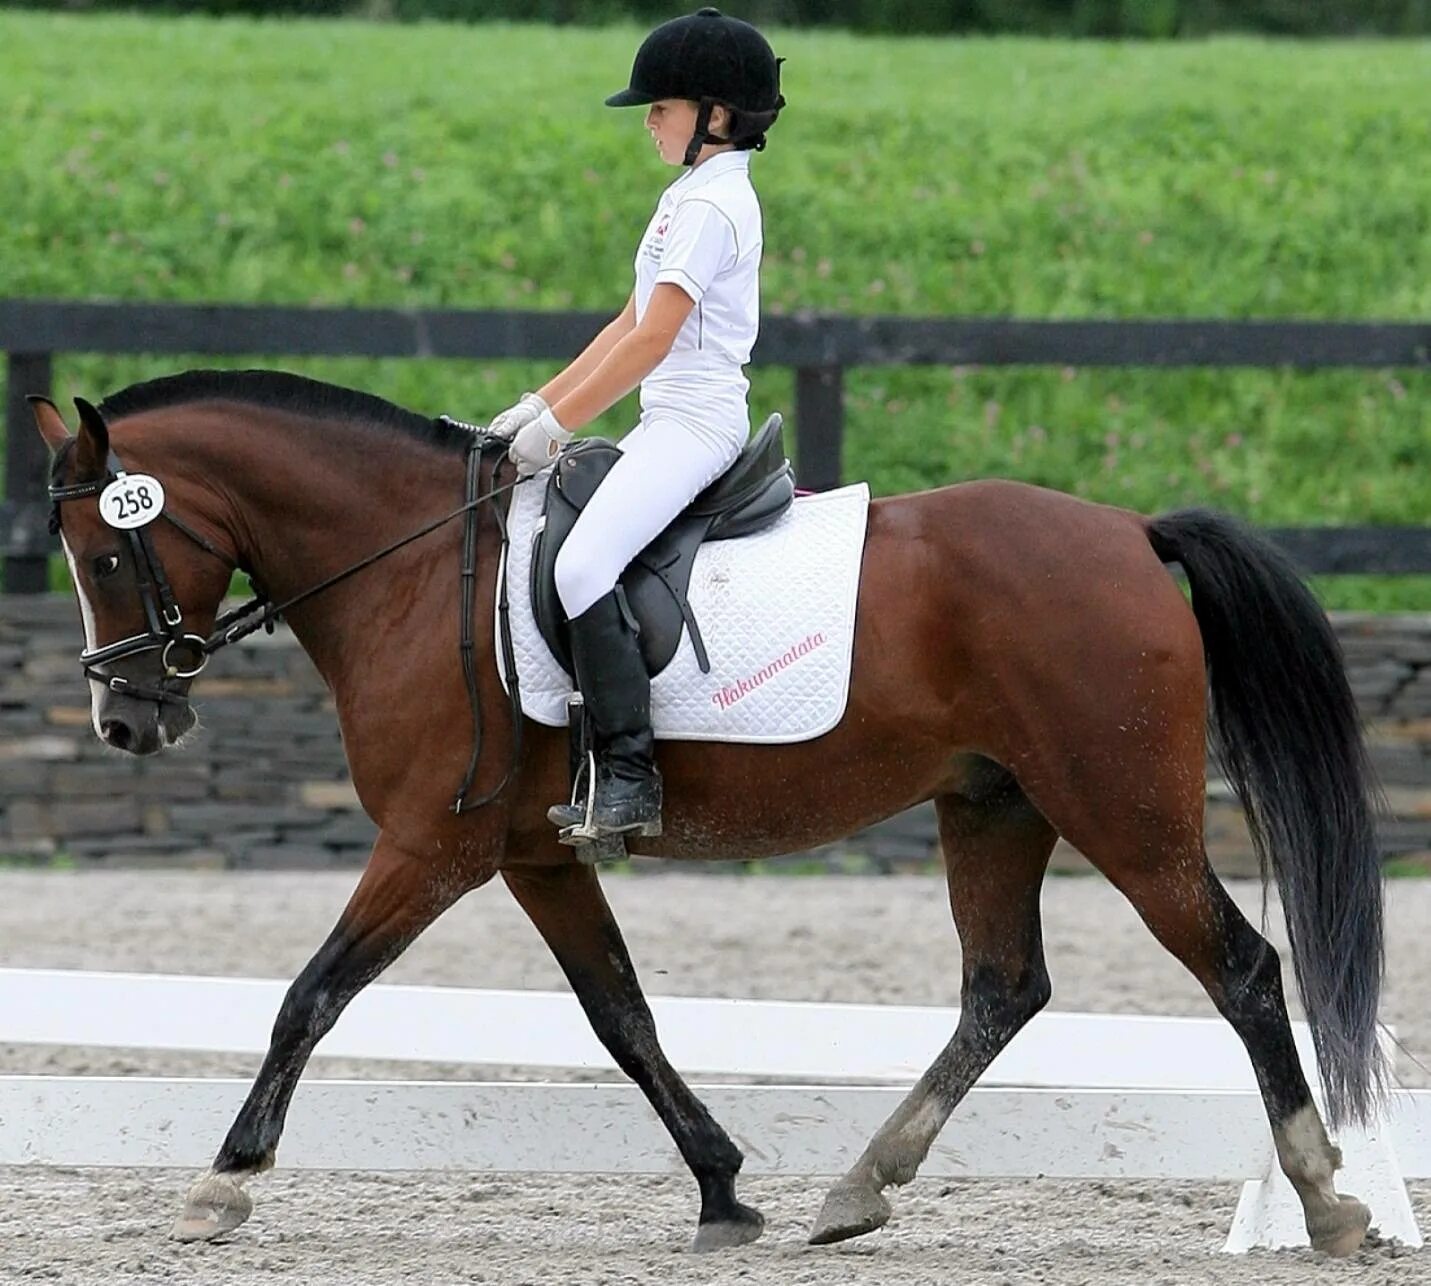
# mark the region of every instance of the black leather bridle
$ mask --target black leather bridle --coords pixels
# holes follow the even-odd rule
[[[147,631],[97,648],[84,650],[79,657],[85,677],[102,683],[113,692],[148,700],[188,705],[187,695],[164,685],[169,681],[189,681],[204,669],[212,650],[206,637],[186,630],[183,612],[152,541],[149,524],[123,532],[133,559]],[[110,449],[105,476],[90,482],[49,488],[48,494],[53,506],[50,526],[52,533],[59,533],[61,503],[99,495],[111,484],[127,475],[116,453]],[[158,650],[163,674],[157,687],[137,682],[105,669],[116,661]],[[165,509],[158,515],[202,548],[234,570],[237,562]]]
[[[505,450],[508,444],[468,425],[442,416],[448,422],[473,431],[465,475],[464,504],[418,530],[275,605],[264,592],[219,617],[207,637],[186,630],[183,613],[149,533],[153,523],[123,531],[133,557],[147,631],[80,653],[84,676],[104,684],[110,691],[144,700],[189,706],[188,693],[166,686],[171,682],[186,683],[201,673],[213,653],[263,628],[271,632],[285,611],[357,573],[460,516],[465,516],[461,585],[461,657],[474,723],[474,743],[468,770],[452,810],[461,813],[489,802],[505,788],[520,761],[522,712],[511,636],[503,565],[500,594],[501,642],[514,718],[512,759],[499,786],[477,799],[467,799],[475,778],[482,734],[472,635],[477,550],[476,521],[478,507],[503,496],[528,479],[519,477],[478,494],[479,469],[483,452],[493,446]],[[104,477],[85,483],[49,487],[52,535],[61,530],[61,504],[98,495],[127,473],[111,446]],[[156,687],[126,678],[105,668],[118,661],[158,650],[163,671]],[[164,507],[155,521],[163,519],[232,570],[248,570]],[[493,505],[503,545],[503,564],[507,537],[505,505]]]

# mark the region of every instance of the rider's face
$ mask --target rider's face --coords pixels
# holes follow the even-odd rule
[[[664,163],[671,165],[682,165],[687,147],[695,131],[699,105],[692,101],[683,99],[663,99],[649,105],[644,123]],[[726,111],[723,106],[713,108],[711,128],[714,133],[722,133],[726,122]],[[708,143],[702,150],[701,160],[715,149]]]

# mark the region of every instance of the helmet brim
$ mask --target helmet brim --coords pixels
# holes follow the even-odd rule
[[[609,107],[623,107],[639,105],[647,105],[656,101],[655,97],[647,93],[628,87],[606,98],[605,105]]]

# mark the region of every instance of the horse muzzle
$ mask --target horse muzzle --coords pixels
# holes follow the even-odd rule
[[[94,696],[94,726],[99,737],[106,745],[129,754],[141,756],[152,755],[179,740],[198,723],[187,693],[188,680],[179,680],[179,686],[172,686],[169,679],[128,678],[117,674],[86,671],[92,682],[103,685]]]

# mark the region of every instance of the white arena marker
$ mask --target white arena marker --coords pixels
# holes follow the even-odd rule
[[[277,1162],[284,1168],[378,1171],[429,1170],[528,1173],[684,1173],[684,1163],[639,1090],[629,1085],[305,1081],[297,1089]],[[1244,1179],[1265,1173],[1271,1146],[1255,1093],[1085,1092],[1005,1089],[973,1091],[922,1167],[925,1176]],[[21,1076],[0,1078],[0,1165],[206,1167],[250,1087],[239,1080]],[[904,1093],[888,1087],[704,1086],[697,1091],[746,1154],[745,1174],[835,1176],[844,1173]]]
[[[1372,1210],[1372,1225],[1383,1238],[1395,1238],[1412,1249],[1424,1245],[1403,1177],[1419,1173],[1409,1165],[1404,1169],[1392,1136],[1396,1129],[1395,1118],[1389,1115],[1375,1130],[1343,1129],[1335,1140],[1343,1155],[1343,1165],[1335,1180],[1338,1191],[1353,1194]],[[1245,1184],[1223,1252],[1237,1254],[1256,1248],[1304,1247],[1308,1244],[1301,1201],[1272,1155],[1266,1177]],[[1424,1107],[1431,1110],[1431,1093],[1419,1096]]]
[[[958,1009],[669,997],[651,997],[650,1003],[667,1057],[681,1071],[758,1078],[912,1084],[953,1034]],[[0,1042],[263,1053],[288,983],[276,980],[0,968]],[[571,993],[377,985],[361,992],[318,1046],[318,1055],[615,1071]],[[1253,1089],[1256,1084],[1244,1049],[1224,1020],[1121,1015],[1044,1013],[1035,1018],[994,1062],[980,1085],[1122,1088]],[[1293,1027],[1305,1069],[1314,1076],[1310,1034],[1300,1022]]]
[[[974,1090],[945,1130],[922,1173],[938,1176],[1249,1179],[1228,1249],[1305,1243],[1299,1211],[1282,1180],[1245,1054],[1222,1020],[1045,1013],[1017,1038],[984,1079],[1046,1088]],[[836,1082],[823,1088],[761,1085],[705,1088],[703,1095],[748,1156],[750,1174],[841,1174],[904,1095],[903,1089],[840,1085],[853,1079],[908,1085],[949,1038],[959,1015],[951,1009],[666,998],[651,1001],[664,1042],[676,1065],[690,1071]],[[280,1163],[321,1168],[433,1168],[536,1172],[671,1172],[679,1169],[674,1148],[633,1086],[340,1083],[309,1081],[300,1086]],[[262,1052],[287,982],[0,969],[0,1042]],[[248,1082],[17,1077],[0,1080],[0,1163],[203,1166],[247,1093]],[[612,1067],[570,994],[379,986],[365,990],[318,1049],[322,1055],[601,1069]],[[1431,1091],[1397,1091],[1372,1139],[1341,1138],[1347,1161],[1340,1186],[1368,1201],[1381,1234],[1421,1244],[1401,1178],[1431,1178]],[[1305,1068],[1313,1070],[1306,1024],[1293,1024]]]
[[[1387,1115],[1392,1124],[1392,1135],[1397,1156],[1403,1174],[1412,1178],[1431,1179],[1431,1091],[1400,1091],[1391,1096]]]

